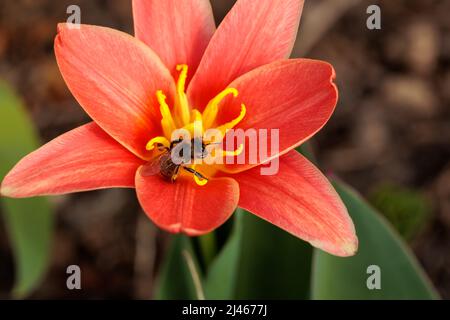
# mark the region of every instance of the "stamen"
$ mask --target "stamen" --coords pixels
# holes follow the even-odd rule
[[[234,88],[227,88],[221,92],[209,102],[203,113],[203,117],[204,127],[206,128],[210,128],[213,124],[217,116],[218,110],[218,105],[227,95],[231,94],[235,97],[239,96],[238,95],[238,91]]]
[[[202,121],[202,116],[200,112],[197,109],[193,109],[191,112],[191,121],[195,122],[196,121]]]
[[[194,180],[197,184],[197,185],[202,186],[207,185],[205,184],[209,181],[207,179],[203,179],[199,178],[196,174],[193,174]],[[190,167],[194,170],[195,170],[196,165],[194,164]]]
[[[199,179],[201,178],[197,177],[197,175],[194,175],[194,179],[197,184],[197,185],[202,186],[206,185],[208,181],[209,180],[203,179]]]
[[[185,85],[187,77],[188,69],[188,65],[182,64],[176,67],[177,71],[181,71],[178,79],[177,86],[177,97],[178,115],[182,122],[181,125],[185,125],[189,123],[190,117],[188,100],[185,91]]]
[[[240,122],[242,121],[246,114],[246,108],[244,104],[241,104],[241,111],[238,117],[229,122],[218,127],[216,129],[220,131],[222,134],[224,136],[228,130],[233,128],[234,127]]]
[[[173,132],[179,128],[187,129],[193,138],[202,138],[202,146],[213,144],[220,144],[227,131],[237,125],[246,116],[246,106],[242,103],[240,114],[234,119],[218,127],[213,136],[208,137],[208,129],[216,125],[219,105],[226,97],[231,94],[236,98],[239,93],[237,89],[233,88],[227,88],[210,100],[202,114],[196,109],[191,109],[185,91],[188,70],[188,66],[184,64],[179,64],[176,68],[179,73],[176,89],[175,103],[171,111],[166,101],[166,97],[162,90],[157,90],[156,95],[160,108],[160,112],[162,117],[161,124],[164,136],[158,136],[153,138],[147,143],[146,148],[149,151],[162,146],[168,149],[172,146],[170,140]],[[200,186],[206,185],[208,179],[199,172],[195,170],[196,162],[190,167],[183,166],[184,169],[192,174],[196,184]],[[220,149],[211,151],[208,155],[215,157],[217,152],[219,156],[238,156],[244,151],[244,145],[240,144],[236,150],[230,151]]]
[[[244,148],[244,145],[242,144],[240,144],[238,148],[239,149],[237,149],[233,151],[221,150],[221,156],[237,156],[241,154]]]
[[[155,145],[157,144],[161,144],[165,147],[169,148],[170,146],[170,142],[166,139],[168,138],[161,136],[160,136],[152,138],[147,144],[146,147],[147,150],[153,150]]]
[[[166,137],[170,137],[172,132],[177,129],[176,128],[175,123],[169,108],[166,102],[166,97],[162,91],[159,89],[156,93],[157,98],[158,102],[160,105],[160,112],[162,116],[162,118],[161,123],[164,134]]]

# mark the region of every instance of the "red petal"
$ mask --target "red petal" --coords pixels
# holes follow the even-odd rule
[[[133,12],[136,37],[144,42],[154,50],[172,73],[176,75],[176,64],[186,64],[190,67],[189,74],[193,75],[208,44],[215,30],[215,24],[211,6],[208,0],[133,0]]]
[[[331,116],[337,103],[338,94],[337,89],[333,82],[335,75],[333,67],[329,64],[321,61],[304,59],[293,59],[275,62],[252,71],[234,81],[230,86],[236,88],[240,95],[236,98],[227,98],[218,115],[218,123],[225,123],[236,117],[240,111],[242,102],[247,106],[247,113],[244,119],[235,127],[245,129],[266,129],[270,139],[270,129],[279,129],[279,154],[283,154],[298,146],[322,128]],[[237,172],[245,170],[252,166],[247,159],[244,164],[227,165],[226,170],[230,172]],[[271,158],[279,155],[275,153],[271,156],[259,155],[259,163],[265,162]],[[270,150],[271,141],[260,140],[257,145],[266,144]],[[246,143],[247,155],[250,145]]]
[[[153,137],[161,134],[161,130],[159,109],[155,94],[157,90],[162,90],[171,98],[175,89],[174,81],[167,69],[153,51],[144,44],[129,35],[112,29],[94,26],[82,25],[79,29],[71,28],[61,23],[58,27],[58,34],[55,40],[55,52],[60,70],[71,92],[85,110],[97,124],[129,150],[142,158],[148,158],[148,153],[145,149],[146,143]]]
[[[281,1],[265,0],[239,0],[225,18],[212,38],[201,61],[197,72],[192,80],[189,93],[193,105],[200,109],[204,108],[209,100],[225,88],[228,84],[241,75],[259,66],[281,59],[289,57],[295,40],[304,1],[300,0],[285,0]]]
[[[167,182],[159,176],[142,177],[138,169],[136,176],[136,190],[139,201],[145,212],[154,223],[161,228],[169,232],[176,233],[182,232],[192,236],[208,233],[218,227],[226,221],[236,208],[239,198],[239,187],[236,181],[230,178],[219,178],[211,179],[205,186],[198,186],[190,179],[179,179],[173,183]]]
[[[64,134],[60,136],[23,158],[8,174],[4,179],[1,186],[1,195],[18,198],[42,195],[50,195],[104,188],[117,187],[134,187],[134,176],[137,169],[143,162],[119,144],[94,123],[89,123]]]
[[[357,251],[357,239],[354,226],[343,203],[326,178],[313,165],[297,152],[293,151],[280,158],[280,165],[278,174],[270,176],[261,175],[258,167],[233,176],[240,184],[240,195],[239,206],[245,209],[300,238],[309,242],[314,246],[338,256],[351,256]]]

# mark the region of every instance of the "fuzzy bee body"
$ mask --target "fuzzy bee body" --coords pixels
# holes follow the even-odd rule
[[[171,154],[170,152],[166,152],[162,156],[159,161],[161,162],[159,163],[160,169],[160,173],[163,178],[169,181],[174,181],[176,178],[178,174],[181,165],[178,165],[173,162],[171,158]]]
[[[141,171],[141,175],[148,176],[159,174],[167,181],[174,182],[178,176],[180,168],[181,168],[195,175],[201,179],[207,180],[208,179],[195,170],[186,166],[189,160],[201,159],[207,156],[206,145],[201,141],[193,139],[189,142],[186,142],[181,139],[170,142],[170,147],[159,146],[163,151],[162,153],[152,159],[144,165]],[[177,150],[181,159],[184,160],[179,164],[175,163],[172,158],[172,150],[175,148],[181,148]],[[190,157],[187,159],[183,159],[183,144],[190,143]],[[196,143],[201,143],[201,149],[198,151],[195,147]]]

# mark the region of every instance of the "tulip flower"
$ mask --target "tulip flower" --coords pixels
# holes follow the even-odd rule
[[[353,255],[358,247],[353,224],[344,205],[328,181],[314,165],[294,150],[321,129],[332,115],[338,99],[333,66],[325,62],[306,59],[288,59],[296,37],[303,5],[303,0],[239,0],[216,30],[210,3],[206,0],[133,0],[135,36],[100,26],[59,24],[54,46],[58,65],[68,88],[93,121],[57,137],[21,160],[5,177],[1,186],[1,195],[15,198],[61,194],[107,188],[135,188],[140,205],[152,221],[166,231],[194,236],[210,232],[225,222],[238,206],[327,252],[341,256]],[[174,130],[190,127],[195,122],[200,122],[203,129],[216,128],[225,134],[231,129],[279,129],[279,150],[277,154],[258,158],[257,163],[201,165],[190,171],[184,170],[171,182],[159,176],[143,174],[143,168],[155,157],[158,147],[168,147]],[[274,159],[279,159],[279,172],[274,175],[260,175],[260,165]],[[225,157],[237,157],[240,151],[225,151]]]

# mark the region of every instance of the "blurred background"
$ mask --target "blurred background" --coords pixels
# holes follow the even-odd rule
[[[307,0],[293,56],[328,60],[336,69],[340,100],[334,116],[320,133],[316,135],[311,144],[322,169],[329,174],[337,175],[361,192],[394,226],[411,246],[424,269],[443,298],[450,298],[450,31],[450,0]],[[140,209],[133,190],[105,190],[50,198],[55,214],[49,273],[29,298],[151,298],[155,278],[167,247],[167,235],[154,227]],[[36,128],[41,144],[90,120],[68,90],[58,70],[53,51],[53,42],[57,23],[67,20],[66,8],[73,3],[81,7],[81,23],[109,26],[133,34],[131,1],[117,0],[1,0],[0,5],[0,78],[8,83],[21,99]],[[6,221],[0,214],[0,298],[8,298],[16,276],[13,251],[7,232]],[[66,287],[66,266],[78,264],[83,271],[83,290],[68,291]],[[366,29],[366,8],[372,4],[380,5],[382,12],[382,30]],[[216,22],[220,21],[233,4],[233,0],[212,0]]]

